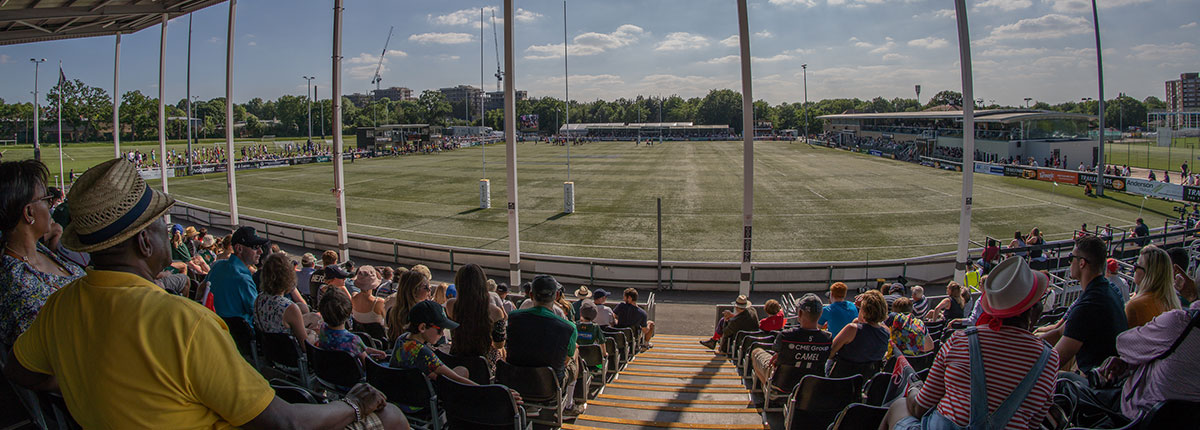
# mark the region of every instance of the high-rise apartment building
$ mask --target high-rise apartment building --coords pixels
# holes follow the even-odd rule
[[[1200,109],[1200,73],[1193,72],[1181,74],[1179,80],[1174,80],[1166,81],[1165,85],[1166,89],[1166,103],[1168,111],[1178,112],[1189,110]]]

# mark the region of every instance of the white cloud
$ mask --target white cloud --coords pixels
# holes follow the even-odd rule
[[[813,0],[769,0],[769,4],[780,6],[799,6],[812,7],[816,5],[816,2]]]
[[[785,52],[769,57],[762,57],[752,56],[751,59],[753,63],[772,63],[796,59],[796,57]],[[728,56],[718,57],[704,61],[705,64],[731,64],[740,63],[741,59],[740,55],[726,55]]]
[[[257,43],[255,41],[251,41],[247,43],[247,45],[252,47],[257,46]]]
[[[882,61],[897,61],[907,59],[910,57],[903,55],[895,53],[888,53],[882,56]]]
[[[1199,24],[1195,21],[1189,23],[1181,25],[1179,28],[1183,29],[1190,28],[1196,28]]]
[[[985,0],[975,4],[976,8],[987,8],[996,9],[1002,11],[1013,11],[1013,10],[1029,8],[1032,4],[1032,0]]]
[[[729,47],[739,47],[740,39],[738,35],[732,35],[720,41],[719,43],[724,46]]]
[[[1049,14],[1042,17],[1022,19],[1012,24],[1001,25],[994,28],[990,36],[980,41],[985,45],[996,40],[1011,39],[1021,39],[1025,40],[1061,38],[1070,35],[1088,33],[1092,31],[1088,20],[1081,17],[1072,17],[1059,14]]]
[[[421,33],[411,35],[408,39],[409,41],[424,44],[460,44],[474,42],[474,35],[466,33]]]
[[[440,54],[434,58],[439,61],[452,61],[459,60],[461,57],[457,55]]]
[[[766,30],[765,30],[758,32],[754,33],[754,36],[761,38],[773,38],[774,36],[772,33]]]
[[[1180,43],[1171,45],[1167,44],[1143,44],[1135,46],[1130,49],[1132,52],[1128,57],[1137,61],[1154,62],[1160,62],[1169,61],[1173,63],[1177,61],[1193,59],[1200,55],[1200,51],[1195,44],[1187,42]]]
[[[0,64],[5,64],[10,62],[12,58],[8,55],[4,54],[0,54]]]
[[[956,18],[956,11],[953,9],[940,9],[933,12],[933,16],[937,18]]]
[[[432,14],[427,14],[427,21],[434,24],[445,25],[467,25],[478,26],[480,9],[463,9],[448,14],[435,16]],[[514,15],[514,20],[519,23],[531,23],[544,16],[538,13],[518,8]],[[483,8],[485,23],[489,23],[493,13],[496,13],[496,22],[498,26],[503,24],[503,17],[501,12],[496,6],[488,6]]]
[[[980,52],[980,56],[1002,57],[1005,56],[1018,56],[1027,57],[1041,55],[1048,51],[1044,48],[1019,48],[997,47],[995,48],[987,49]]]
[[[584,56],[598,54],[613,49],[624,47],[636,43],[639,37],[647,33],[640,27],[629,24],[620,25],[613,33],[603,33],[589,32],[578,35],[573,38],[573,42],[570,46],[570,55]],[[533,60],[561,58],[563,54],[563,44],[532,45],[525,49],[525,58]]]
[[[667,35],[665,39],[656,46],[655,51],[673,51],[697,49],[709,46],[709,39],[701,35],[684,32],[674,32]]]
[[[600,74],[594,75],[581,74],[577,75],[570,75],[570,83],[573,85],[624,85],[625,83],[620,76],[611,74]],[[565,81],[562,76],[554,76],[542,80],[542,83],[549,84],[561,84]]]
[[[391,59],[396,58],[403,58],[409,56],[406,52],[401,50],[389,49],[386,56],[383,59],[383,66],[379,66],[380,60],[379,56],[369,53],[363,52],[355,56],[346,58],[344,62],[350,66],[344,69],[349,77],[356,80],[362,80],[372,78],[378,66],[381,75],[386,74],[389,70],[388,65]]]
[[[1091,0],[1045,0],[1052,4],[1052,9],[1059,12],[1072,13],[1082,13],[1091,11]],[[1101,2],[1097,2],[1097,7],[1101,9],[1107,9],[1149,2],[1151,0],[1106,0]]]
[[[888,52],[892,48],[896,45],[894,41],[891,37],[885,37],[885,43],[876,47],[869,52],[872,54],[884,54]]]
[[[944,39],[930,36],[925,38],[910,40],[907,44],[908,46],[919,47],[929,49],[936,49],[948,46],[948,42]]]

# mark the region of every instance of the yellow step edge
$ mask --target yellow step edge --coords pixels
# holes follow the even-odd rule
[[[691,388],[731,388],[745,389],[745,386],[741,384],[689,384],[669,382],[641,381],[632,381],[620,380],[620,383],[625,383],[642,385],[668,387]]]
[[[625,425],[673,429],[698,429],[721,430],[770,430],[770,428],[761,424],[718,424],[696,423],[681,423],[638,420],[619,418],[585,415],[577,417],[577,421],[586,421]]]
[[[631,396],[604,393],[599,395],[595,398],[600,399],[631,401],[637,402],[652,403],[682,404],[689,405],[711,405],[742,406],[744,407],[750,402],[738,400],[712,400],[690,399],[671,399]]]
[[[735,375],[710,373],[706,372],[679,372],[679,374],[665,374],[662,372],[642,372],[625,370],[620,373],[621,376],[646,377],[671,378],[684,378],[705,379],[734,380],[743,379],[742,377]]]
[[[643,365],[651,367],[697,367],[720,368],[726,368],[735,370],[738,368],[731,364],[724,362],[701,362],[673,361],[651,360],[648,359],[644,360],[637,360],[630,362],[630,366],[635,364],[639,365]]]
[[[677,360],[700,361],[729,361],[722,357],[716,356],[712,354],[707,354],[707,356],[701,355],[673,354],[660,354],[644,353],[637,356],[635,358],[650,359],[666,359]]]
[[[677,388],[659,387],[613,383],[608,383],[605,388],[618,389],[624,389],[663,392],[709,393],[712,394],[749,394],[748,390],[744,389],[710,388]]]
[[[606,400],[592,400],[588,402],[588,406],[606,406],[624,408],[659,411],[674,412],[716,413],[745,413],[760,414],[762,410],[755,408],[737,408],[717,407],[713,408],[680,406],[662,406],[605,401]]]

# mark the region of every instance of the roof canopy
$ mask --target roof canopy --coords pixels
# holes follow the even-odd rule
[[[1083,120],[1098,120],[1097,116],[1091,115],[1038,110],[989,109],[975,111],[975,122],[1011,123],[1023,121],[1060,119]],[[946,119],[963,120],[963,111],[959,110],[945,111],[900,112],[884,113],[836,114],[819,116],[820,119],[900,120],[925,120]]]
[[[226,1],[223,0],[0,0],[0,46],[46,41],[133,33],[158,24],[163,13],[170,19]]]

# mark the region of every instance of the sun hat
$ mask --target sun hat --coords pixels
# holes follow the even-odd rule
[[[206,248],[210,248],[216,244],[216,238],[211,235],[206,235],[201,242],[201,247]]]
[[[591,294],[587,287],[581,285],[575,292],[576,297],[579,298],[586,298],[591,296]]]
[[[580,308],[579,314],[581,318],[588,320],[594,320],[596,317],[598,312],[597,307],[598,306],[591,302],[584,302]]]
[[[1024,259],[1018,256],[1014,256],[1004,260],[991,270],[983,287],[984,298],[981,302],[984,311],[996,318],[1002,319],[1019,315],[1035,305],[1041,300],[1049,286],[1049,278],[1043,273],[1032,270]]]
[[[71,222],[66,226],[61,241],[69,249],[79,252],[93,252],[106,249],[123,242],[143,230],[167,213],[176,200],[170,196],[150,188],[131,163],[122,159],[113,159],[90,168],[78,178],[68,194],[68,198],[71,203]]]
[[[739,295],[733,304],[738,308],[745,309],[753,305],[751,303],[747,298],[747,297],[743,295]]]
[[[190,238],[195,236],[199,233],[195,227],[193,226],[189,226],[184,229],[183,234],[185,237]]]
[[[316,260],[315,256],[311,253],[304,253],[301,258],[301,263],[307,265],[315,264]]]
[[[432,324],[445,329],[453,329],[458,328],[459,324],[449,319],[445,313],[444,308],[436,302],[431,300],[426,300],[416,304],[409,312],[409,322],[412,324]]]

